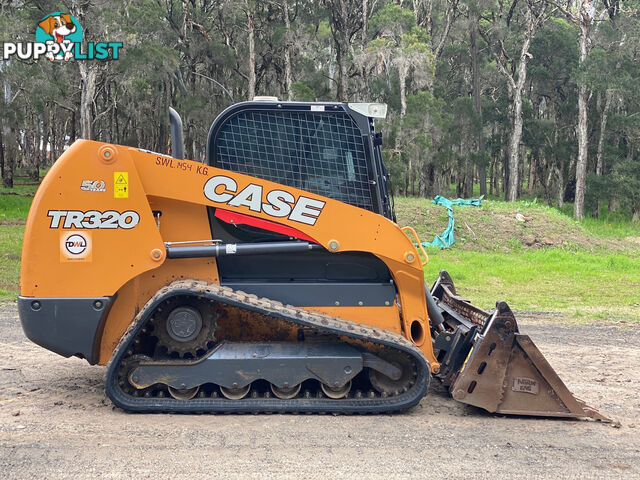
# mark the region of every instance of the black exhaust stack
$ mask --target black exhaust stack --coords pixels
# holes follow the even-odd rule
[[[171,133],[171,154],[173,158],[180,159],[184,159],[183,130],[182,121],[180,116],[176,110],[169,106],[169,113]]]

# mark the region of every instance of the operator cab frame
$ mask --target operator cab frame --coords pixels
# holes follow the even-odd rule
[[[264,96],[265,100],[242,102],[230,106],[217,117],[210,127],[207,143],[207,163],[212,166],[272,181],[327,197],[369,210],[396,221],[390,197],[390,176],[383,162],[381,153],[382,135],[375,131],[374,118],[358,112],[366,112],[379,118],[386,114],[386,106],[381,104],[353,104],[334,102],[300,102],[278,101]]]

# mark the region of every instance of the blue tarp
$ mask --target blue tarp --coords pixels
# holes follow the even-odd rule
[[[455,225],[452,206],[456,205],[463,206],[480,206],[484,195],[477,199],[464,199],[458,198],[454,200],[450,200],[444,197],[438,195],[433,198],[432,203],[446,207],[448,211],[448,226],[441,235],[435,235],[433,242],[422,242],[422,246],[433,246],[443,248],[447,248],[455,243],[454,234],[454,225]]]

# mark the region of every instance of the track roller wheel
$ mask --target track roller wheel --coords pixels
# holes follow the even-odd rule
[[[170,394],[174,399],[181,400],[189,400],[195,397],[199,390],[199,385],[192,388],[186,389],[176,389],[169,386],[168,390]]]
[[[244,387],[234,388],[229,388],[220,386],[220,390],[224,397],[231,400],[239,400],[245,397],[250,391],[251,386],[250,384]]]
[[[301,389],[301,384],[296,385],[292,387],[281,387],[283,388],[278,387],[271,383],[270,386],[271,390],[276,397],[282,399],[291,399],[296,397],[299,393]]]
[[[343,398],[347,395],[351,388],[352,382],[350,381],[345,384],[345,385],[337,387],[332,387],[323,383],[321,384],[321,388],[324,394],[328,397],[334,399],[338,399]]]

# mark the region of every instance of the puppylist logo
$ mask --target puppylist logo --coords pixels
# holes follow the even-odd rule
[[[57,60],[118,60],[123,42],[84,42],[83,30],[77,19],[69,13],[55,12],[42,18],[36,27],[35,42],[3,42],[3,59],[8,60],[15,56],[20,59],[27,60],[38,60],[42,55],[52,61]]]

